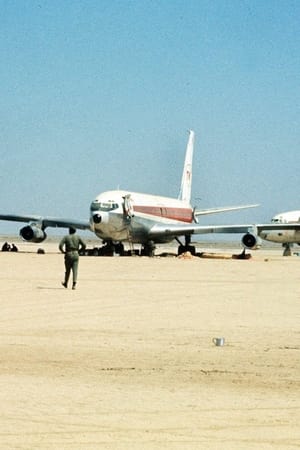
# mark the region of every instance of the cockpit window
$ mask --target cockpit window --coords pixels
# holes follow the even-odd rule
[[[91,211],[110,211],[118,208],[118,204],[113,202],[105,202],[93,201],[91,205]]]

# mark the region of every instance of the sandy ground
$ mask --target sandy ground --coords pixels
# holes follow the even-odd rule
[[[45,256],[32,252],[0,253],[0,297],[1,307],[0,332],[0,449],[128,449],[132,450],[165,449],[300,449],[300,282],[300,257],[283,258],[280,250],[254,252],[251,260],[237,260],[119,257],[80,257],[78,290],[65,289],[59,284],[63,277],[63,258],[52,245],[47,247]],[[211,339],[222,336],[226,339],[224,347],[216,347]]]

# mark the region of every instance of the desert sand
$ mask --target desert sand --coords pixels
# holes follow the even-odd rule
[[[173,450],[194,449],[300,449],[300,257],[281,257],[281,249],[255,251],[251,260],[126,257],[80,257],[78,290],[64,289],[60,283],[63,278],[63,256],[57,253],[57,245],[43,245],[47,254],[36,254],[36,246],[23,247],[19,253],[0,253],[1,344],[0,349],[0,449],[117,449],[144,450],[161,449]],[[216,337],[225,337],[225,345],[217,348],[212,341]]]

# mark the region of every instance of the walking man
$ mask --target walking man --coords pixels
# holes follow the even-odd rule
[[[76,289],[77,276],[78,272],[79,255],[79,251],[86,249],[86,245],[82,239],[76,233],[76,229],[70,226],[69,230],[69,234],[63,237],[59,244],[59,250],[65,254],[64,263],[65,261],[65,278],[63,283],[62,281],[62,285],[66,288],[68,287],[68,283],[71,270],[72,270],[73,279],[72,290]]]

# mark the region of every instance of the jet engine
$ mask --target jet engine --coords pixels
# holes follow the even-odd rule
[[[45,232],[40,228],[35,225],[27,225],[20,230],[20,236],[26,241],[37,243],[39,243],[45,240],[47,236]]]
[[[246,233],[242,238],[241,240],[242,244],[245,248],[252,249],[256,249],[260,244],[260,239],[256,236],[255,235],[250,233]]]

